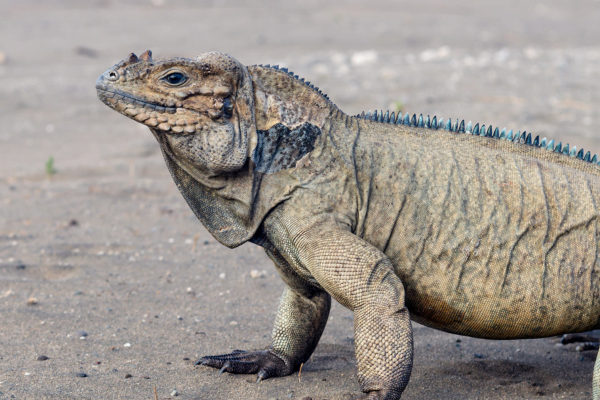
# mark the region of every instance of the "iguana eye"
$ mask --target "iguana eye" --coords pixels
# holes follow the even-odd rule
[[[233,105],[230,98],[228,97],[223,100],[223,111],[224,113],[228,118],[231,117],[234,106]]]
[[[187,77],[183,74],[179,72],[175,72],[168,75],[163,78],[162,79],[169,84],[175,86],[180,85],[187,81]]]

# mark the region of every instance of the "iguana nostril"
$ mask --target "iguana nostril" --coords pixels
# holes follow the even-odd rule
[[[119,74],[115,71],[109,71],[107,75],[107,79],[109,80],[116,81],[118,78],[119,80]]]

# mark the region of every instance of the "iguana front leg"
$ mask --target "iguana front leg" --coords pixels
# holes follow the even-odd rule
[[[277,247],[290,249],[286,257],[298,264],[298,268],[304,269],[333,297],[343,305],[354,311],[355,347],[358,371],[358,380],[365,394],[357,399],[382,400],[399,400],[408,382],[412,368],[413,352],[412,330],[409,314],[404,302],[404,286],[394,271],[392,263],[381,251],[345,229],[320,223],[310,229],[297,229],[293,225],[298,225],[298,220],[287,223],[282,221],[284,228],[280,232],[301,231],[287,238],[283,236],[272,240]]]
[[[302,363],[306,362],[316,347],[325,327],[330,310],[331,298],[326,292],[308,284],[292,272],[288,264],[276,250],[266,252],[273,261],[287,284],[281,298],[273,331],[271,346],[265,350],[257,351],[248,351],[236,350],[231,354],[203,357],[195,364],[199,364],[220,369],[220,373],[225,372],[243,374],[258,373],[257,382],[272,377],[286,376],[292,373],[300,367]]]

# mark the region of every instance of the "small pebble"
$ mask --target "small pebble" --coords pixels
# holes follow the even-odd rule
[[[87,337],[88,335],[88,333],[86,331],[82,330],[78,330],[76,334],[79,337]]]
[[[148,376],[144,376],[141,378],[146,379],[150,379],[150,377]]]
[[[7,56],[4,54],[6,53],[0,52],[0,65],[5,64],[7,60]]]
[[[173,397],[175,397],[179,395],[180,394],[176,391],[178,390],[173,389],[170,395]]]
[[[96,361],[95,364],[97,365],[101,364],[101,361]]]
[[[133,377],[134,376],[128,373],[125,375],[125,379],[128,379]]]
[[[232,326],[238,325],[238,322],[236,321],[231,321],[230,324]]]
[[[78,296],[83,294],[83,292],[79,291],[77,291],[73,293],[73,296]]]
[[[20,264],[16,266],[16,269],[22,269],[20,270],[26,269],[26,266],[24,264]]]
[[[125,342],[124,347],[131,347],[131,344],[130,343],[126,343]]]
[[[251,270],[250,273],[251,278],[256,279],[263,278],[267,276],[267,271],[265,270]]]
[[[38,303],[38,302],[37,298],[31,297],[27,300],[27,304],[30,305],[37,305]]]
[[[86,377],[87,377],[87,374],[82,372],[78,373],[76,373],[77,378],[78,377],[83,377],[81,378]]]
[[[480,359],[484,358],[484,355],[483,354],[475,353],[474,354],[474,358],[478,358]]]
[[[191,360],[187,357],[184,357],[183,360],[186,361]]]
[[[44,361],[49,359],[50,358],[44,355],[39,355],[41,356],[38,356],[37,360],[40,361]]]
[[[312,398],[307,396],[307,397],[302,398],[301,400],[314,400]]]

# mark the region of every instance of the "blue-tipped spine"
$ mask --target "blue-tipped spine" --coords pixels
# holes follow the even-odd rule
[[[577,153],[577,149],[576,146],[573,146],[573,147],[569,153],[569,156],[572,157],[576,157]]]

